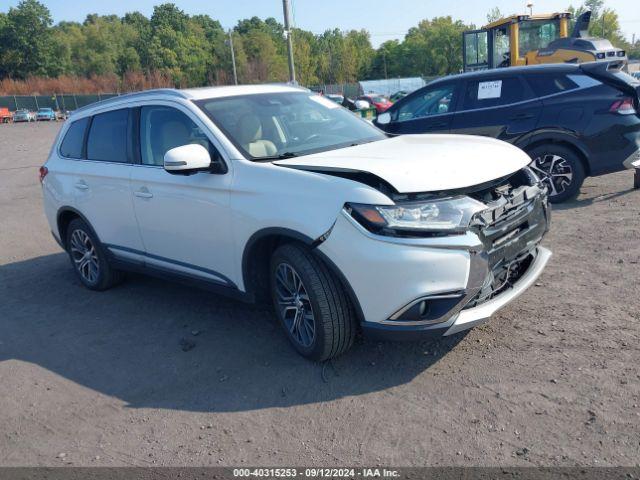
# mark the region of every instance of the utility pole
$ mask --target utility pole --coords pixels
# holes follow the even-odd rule
[[[602,38],[605,38],[605,12],[603,9],[602,16]]]
[[[235,85],[238,85],[237,69],[236,67],[235,54],[233,45],[233,41],[232,30],[229,30],[228,34],[229,40],[228,39],[228,44],[230,47],[232,63],[234,81]]]
[[[384,70],[385,79],[388,79],[387,68],[386,55],[383,49],[382,54],[383,58]]]
[[[285,33],[287,41],[288,55],[289,77],[289,81],[294,84],[296,84],[296,82],[293,48],[292,37],[290,23],[290,17],[289,0],[283,0],[284,23]]]

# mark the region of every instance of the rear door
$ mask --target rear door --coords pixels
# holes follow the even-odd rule
[[[453,81],[424,88],[406,97],[388,110],[391,116],[390,123],[379,126],[386,131],[393,134],[447,133],[450,129],[458,95],[458,82]]]
[[[482,76],[466,80],[455,117],[452,122],[451,133],[487,136],[514,143],[523,135],[535,129],[542,109],[542,102],[536,98],[528,85],[524,83],[519,76],[507,76],[498,74],[494,76]]]
[[[131,109],[120,109],[97,114],[91,118],[86,141],[86,149],[84,160],[78,161],[76,179],[74,186],[76,193],[76,207],[88,220],[103,244],[119,255],[131,260],[140,260],[143,248],[134,212],[130,191],[130,176],[132,171],[131,156]]]

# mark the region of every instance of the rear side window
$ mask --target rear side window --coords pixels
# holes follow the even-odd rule
[[[467,82],[463,104],[463,110],[472,110],[482,108],[501,106],[515,103],[526,100],[530,97],[525,90],[519,78],[515,77],[499,79],[492,79],[484,78]]]
[[[91,160],[95,160],[115,162],[128,162],[127,154],[128,122],[129,113],[128,109],[122,109],[99,114],[94,116],[91,125],[87,141],[87,158]]]
[[[534,75],[526,77],[527,82],[529,83],[536,96],[540,97],[560,93],[578,88],[578,84],[566,75]]]
[[[88,117],[72,122],[65,135],[60,147],[60,152],[62,156],[70,158],[81,159],[82,157],[84,136],[89,119]]]

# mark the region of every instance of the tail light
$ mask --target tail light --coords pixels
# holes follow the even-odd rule
[[[626,115],[637,114],[631,98],[627,97],[620,100],[615,101],[611,106],[609,110],[612,113],[616,113]]]
[[[45,166],[41,166],[39,169],[39,180],[41,184],[43,183],[44,179],[48,173],[48,168]]]

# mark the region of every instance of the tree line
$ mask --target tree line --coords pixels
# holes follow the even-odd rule
[[[219,21],[207,15],[188,15],[173,3],[157,5],[149,18],[139,12],[130,12],[123,16],[90,14],[82,23],[62,21],[54,25],[49,9],[37,0],[22,0],[17,6],[0,15],[0,93],[35,93],[32,89],[54,88],[56,92],[122,91],[161,86],[187,87],[233,83],[230,44],[232,38],[240,83],[278,82],[288,80],[284,26],[274,18],[261,19],[257,17],[242,20],[230,31],[225,31]],[[408,31],[404,39],[384,42],[377,49],[373,48],[369,32],[365,29],[344,31],[337,29],[316,33],[300,29],[292,29],[297,79],[303,85],[353,82],[358,80],[415,76],[436,76],[459,72],[462,66],[462,32],[476,27],[447,16],[422,21]],[[606,24],[607,36],[620,46],[624,44],[615,12],[609,10]],[[602,0],[587,0],[586,4],[593,3],[602,8]]]

